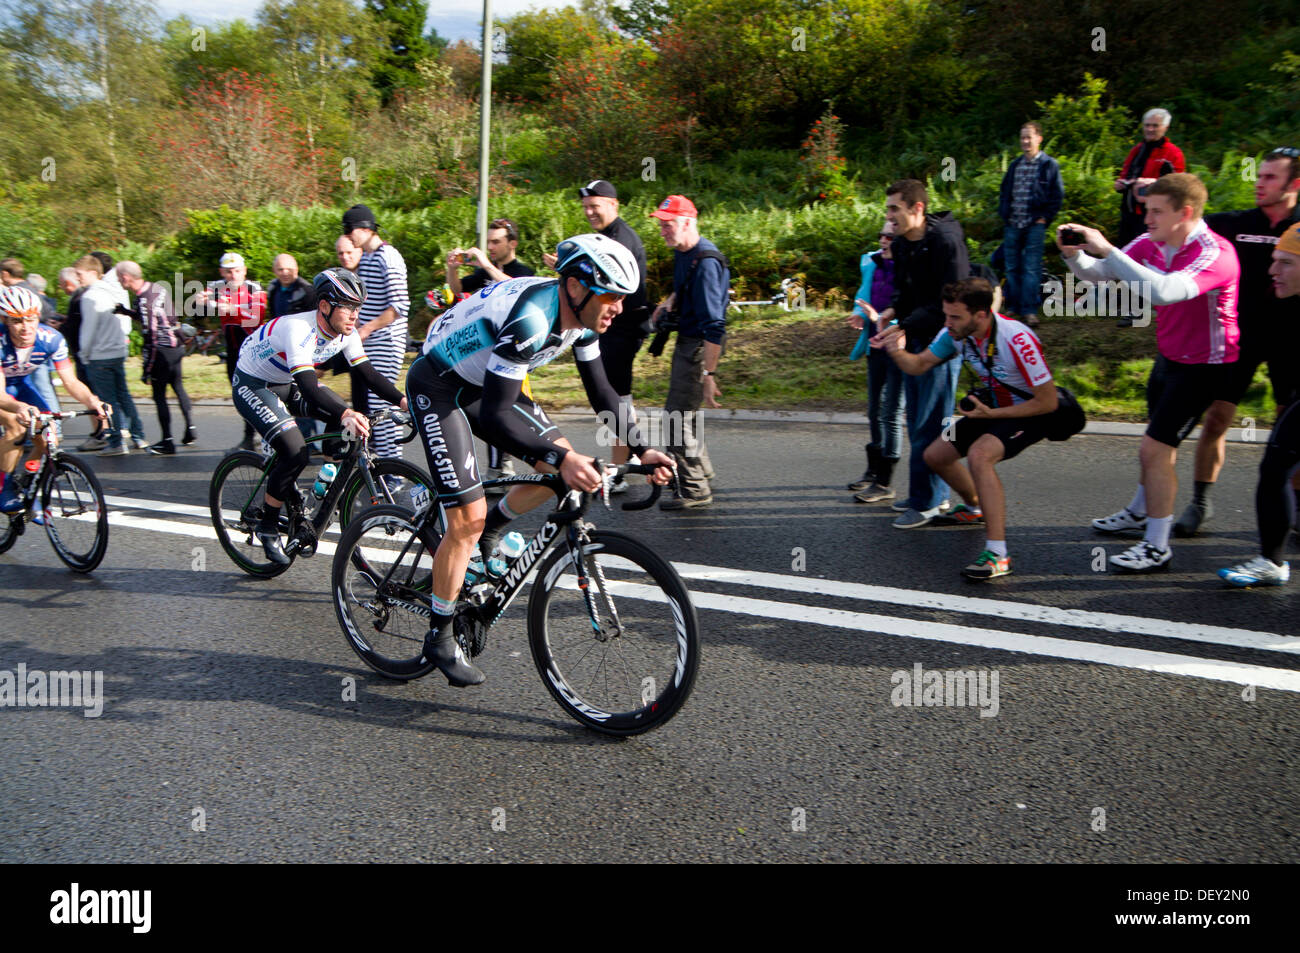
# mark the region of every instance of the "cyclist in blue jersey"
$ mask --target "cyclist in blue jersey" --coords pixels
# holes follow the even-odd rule
[[[259,327],[242,343],[231,385],[236,409],[276,451],[276,462],[268,476],[261,523],[256,534],[270,560],[286,566],[290,561],[279,540],[278,521],[283,501],[293,492],[296,479],[309,462],[309,450],[294,418],[312,416],[326,421],[329,430],[345,427],[362,437],[369,433],[368,417],[348,407],[341,397],[319,383],[315,368],[341,353],[358,375],[382,398],[406,410],[404,396],[369,363],[356,329],[359,310],[367,295],[363,283],[355,275],[339,267],[320,272],[312,283],[318,299],[315,310],[279,317]]]
[[[524,376],[572,347],[581,379],[593,409],[618,421],[617,432],[645,464],[659,465],[650,480],[661,485],[672,479],[670,456],[646,447],[603,369],[598,340],[622,309],[623,298],[638,289],[641,273],[631,253],[620,243],[597,233],[568,238],[557,246],[556,279],[523,277],[492,284],[446,311],[429,329],[421,355],[408,371],[406,385],[412,413],[421,435],[447,528],[433,564],[432,626],[425,640],[425,656],[457,687],[482,683],[486,676],[465,658],[451,630],[452,615],[476,542],[487,559],[512,518],[541,504],[552,493],[544,487],[518,485],[488,512],[475,454],[473,434],[521,459],[540,472],[561,474],[569,487],[590,492],[600,487],[602,476],[593,468],[594,458],[576,453],[538,404],[521,392]]]
[[[0,288],[0,315],[5,320],[0,332],[0,366],[3,370],[5,400],[0,401],[0,424],[4,431],[0,457],[0,512],[16,512],[22,505],[10,474],[17,466],[30,408],[42,411],[54,410],[33,384],[30,375],[39,367],[53,366],[68,393],[107,422],[109,409],[77,378],[63,335],[39,321],[43,303],[33,291],[21,286]],[[36,459],[45,452],[45,436],[39,433],[34,439],[30,459]]]

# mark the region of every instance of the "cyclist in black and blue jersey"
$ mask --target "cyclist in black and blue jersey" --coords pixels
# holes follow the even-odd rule
[[[407,409],[403,395],[369,363],[356,329],[359,310],[366,297],[363,281],[343,268],[332,268],[318,274],[312,283],[318,300],[315,310],[279,317],[260,327],[242,342],[232,382],[235,408],[277,452],[276,463],[269,474],[257,536],[270,560],[286,566],[290,561],[279,540],[278,522],[283,501],[293,492],[296,479],[309,461],[309,453],[295,418],[312,416],[326,421],[330,430],[346,427],[360,436],[369,434],[369,418],[347,406],[341,397],[318,382],[315,367],[341,353],[358,375],[383,399]]]
[[[435,555],[433,571],[433,622],[425,642],[425,656],[457,687],[482,683],[486,676],[465,658],[451,630],[452,612],[476,543],[488,558],[511,519],[543,503],[552,493],[545,487],[519,485],[488,512],[473,443],[474,435],[524,460],[540,472],[560,473],[569,487],[590,492],[599,488],[602,477],[593,467],[594,458],[576,453],[538,404],[521,392],[524,376],[573,347],[577,366],[592,408],[618,420],[618,431],[644,463],[660,466],[649,479],[661,485],[671,480],[671,457],[647,447],[603,371],[598,340],[621,311],[623,299],[640,285],[640,270],[626,247],[600,234],[586,234],[566,239],[557,246],[556,279],[523,277],[492,284],[445,312],[430,328],[421,355],[408,371],[406,385],[411,411],[419,428],[447,530]]]

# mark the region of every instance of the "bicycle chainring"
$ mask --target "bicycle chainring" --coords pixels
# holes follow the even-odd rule
[[[454,617],[453,628],[457,639],[463,650],[471,657],[476,657],[486,648],[487,628],[468,612],[460,612]]]

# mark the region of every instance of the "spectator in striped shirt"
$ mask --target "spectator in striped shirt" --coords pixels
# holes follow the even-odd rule
[[[342,233],[363,251],[357,273],[366,289],[366,299],[360,310],[358,329],[366,353],[375,370],[396,385],[406,348],[409,305],[406,265],[400,253],[376,234],[378,228],[373,211],[366,206],[358,204],[348,209],[343,216]],[[378,457],[385,458],[400,457],[396,423],[387,420],[373,428],[373,446]],[[375,394],[354,373],[352,399],[354,409],[366,415],[383,409],[389,405]]]
[[[165,392],[170,385],[176,395],[185,421],[185,430],[182,442],[187,445],[195,442],[196,436],[192,421],[192,404],[182,382],[182,360],[184,353],[170,290],[164,282],[145,282],[139,264],[133,261],[122,261],[115,266],[120,284],[129,292],[137,296],[137,315],[141,321],[143,338],[142,357],[142,381],[151,384],[158,417],[162,432],[162,439],[146,449],[154,455],[172,455],[176,452],[171,429],[171,416]]]

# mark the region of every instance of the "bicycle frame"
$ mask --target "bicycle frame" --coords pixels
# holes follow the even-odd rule
[[[330,522],[340,497],[354,470],[359,469],[368,492],[377,495],[377,487],[370,467],[361,465],[363,455],[370,455],[367,439],[356,440],[342,431],[305,438],[305,444],[340,438],[357,444],[338,461],[338,471],[313,515],[304,525],[312,530],[310,540],[301,539],[301,530],[305,527],[300,518],[306,515],[306,506],[296,507],[285,501],[288,506],[285,515],[289,522],[285,552],[291,554],[305,548],[314,549]],[[255,487],[239,518],[243,522],[250,522],[247,509],[263,486],[278,457],[274,450],[264,464],[261,479]]]
[[[583,563],[577,567],[581,576],[587,576],[583,545],[587,524],[582,519],[590,505],[591,495],[568,489],[559,473],[551,474],[531,474],[484,482],[484,487],[504,487],[526,484],[542,484],[555,492],[562,502],[578,498],[569,508],[553,510],[521,553],[511,561],[504,575],[485,594],[481,589],[487,582],[474,586],[465,598],[468,608],[464,610],[477,622],[486,628],[494,624],[509,607],[522,589],[531,569],[560,545],[567,544]],[[387,574],[378,584],[381,589],[393,586],[392,574],[402,563],[411,547],[420,538],[418,531],[412,535],[393,562]],[[416,514],[416,529],[420,530],[436,517],[435,502]],[[659,497],[660,488],[656,486],[648,499],[637,503],[623,503],[623,509],[645,509]],[[399,588],[408,589],[407,595],[415,599],[427,599],[427,595],[398,583]],[[601,466],[598,460],[596,466],[599,471]]]

